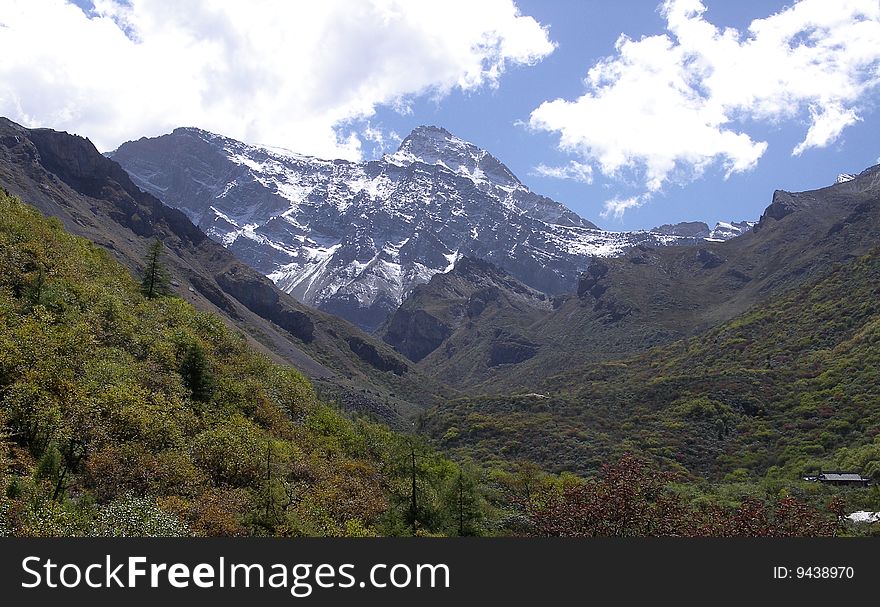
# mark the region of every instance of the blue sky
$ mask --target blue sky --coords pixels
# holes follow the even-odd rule
[[[534,190],[564,203],[606,229],[642,229],[670,222],[757,219],[776,189],[801,190],[828,185],[842,172],[856,172],[879,162],[880,4],[877,0],[800,1],[642,0],[398,0],[376,1],[325,0],[320,3],[145,0],[7,0],[0,17],[0,113],[24,124],[69,130],[90,137],[101,150],[111,150],[126,140],[165,133],[178,126],[196,126],[249,142],[279,146],[322,157],[375,158],[420,124],[437,124],[493,153]]]
[[[550,38],[558,44],[554,52],[535,66],[513,68],[504,75],[497,90],[484,90],[474,93],[456,91],[439,103],[425,98],[414,103],[412,115],[403,115],[384,107],[370,121],[403,135],[419,124],[437,124],[495,154],[531,189],[560,201],[602,227],[615,230],[648,228],[669,222],[700,220],[712,224],[716,221],[757,219],[767,206],[775,189],[796,191],[822,187],[833,182],[839,173],[856,172],[878,163],[880,123],[876,96],[864,100],[861,122],[847,129],[836,143],[793,157],[791,153],[806,131],[805,117],[776,124],[756,124],[748,131],[770,145],[754,169],[725,178],[725,172],[718,166],[709,169],[702,178],[683,184],[668,185],[654,200],[619,217],[600,217],[605,199],[639,190],[597,175],[592,184],[539,176],[531,169],[539,164],[563,164],[574,157],[557,149],[557,135],[532,131],[521,125],[543,100],[559,98],[572,99],[583,93],[585,72],[599,60],[614,53],[614,43],[622,32],[633,38],[664,32],[665,23],[654,0],[631,0],[627,2],[519,0],[518,5],[524,13],[549,26]],[[780,11],[789,2],[760,0],[725,2],[708,0],[706,18],[717,25],[745,30],[753,19]]]

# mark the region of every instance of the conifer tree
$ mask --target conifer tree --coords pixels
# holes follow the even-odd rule
[[[170,279],[169,274],[162,260],[162,256],[164,248],[162,241],[157,237],[150,245],[145,261],[144,275],[141,284],[142,288],[142,292],[147,298],[151,299],[170,294]]]
[[[214,391],[214,380],[204,351],[198,343],[193,343],[187,348],[180,366],[180,371],[184,384],[191,392],[194,399],[199,401],[206,402],[210,399]]]

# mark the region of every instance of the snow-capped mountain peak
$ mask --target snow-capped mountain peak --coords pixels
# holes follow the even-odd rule
[[[386,161],[401,166],[407,166],[415,161],[430,165],[439,165],[472,180],[478,185],[494,186],[509,191],[523,186],[520,182],[506,166],[486,151],[452,134],[442,127],[430,126],[421,126],[414,129],[401,143],[397,151],[385,157]]]
[[[531,192],[503,163],[483,149],[454,135],[442,127],[430,126],[418,126],[404,139],[395,153],[384,156],[383,161],[396,166],[403,167],[419,164],[441,167],[465,178],[481,191],[491,196],[511,212],[520,213],[554,224],[572,225],[596,229],[594,224],[580,217],[562,204]]]
[[[240,259],[271,278],[282,289],[304,302],[342,316],[371,331],[381,325],[417,284],[427,283],[434,274],[448,272],[463,255],[493,262],[533,288],[549,293],[571,292],[592,256],[613,256],[636,244],[658,245],[694,242],[696,238],[652,232],[610,232],[601,230],[560,203],[529,191],[503,164],[486,151],[437,127],[418,127],[403,141],[396,153],[366,163],[318,159],[275,148],[251,145],[198,129],[177,129],[169,135],[126,143],[109,155],[127,170],[135,183],[171,206],[182,210],[211,237],[231,249]]]

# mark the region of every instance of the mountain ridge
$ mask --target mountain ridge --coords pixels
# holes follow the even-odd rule
[[[0,186],[38,208],[43,214],[58,217],[67,229],[104,247],[134,272],[138,272],[148,243],[158,237],[164,241],[168,266],[175,282],[175,292],[198,308],[218,313],[229,325],[245,333],[253,345],[277,361],[295,365],[346,408],[365,411],[396,425],[446,389],[423,376],[389,347],[346,322],[306,306],[278,290],[267,278],[236,259],[229,251],[205,235],[182,212],[165,205],[151,195],[140,190],[118,164],[100,154],[88,139],[48,129],[29,129],[0,118]]]
[[[425,413],[422,427],[446,449],[479,461],[493,461],[500,457],[536,461],[554,471],[587,472],[609,457],[628,452],[649,454],[673,467],[681,466],[706,478],[767,479],[774,483],[800,478],[804,471],[826,469],[862,469],[876,478],[880,471],[880,402],[873,370],[877,365],[880,319],[877,280],[880,275],[880,247],[874,246],[865,254],[835,265],[830,271],[704,333],[622,357],[548,372],[544,379],[519,390],[454,399]]]
[[[677,236],[700,238],[712,241],[723,241],[740,236],[751,230],[758,223],[754,221],[734,221],[728,222],[722,221],[716,222],[715,227],[711,229],[707,223],[699,221],[691,221],[672,224],[665,224],[652,228],[650,232],[657,232]]]
[[[507,393],[540,385],[547,371],[625,357],[632,353],[698,335],[830,272],[836,265],[865,254],[880,240],[880,207],[876,203],[880,188],[880,166],[867,169],[850,181],[809,192],[775,192],[759,223],[744,235],[725,241],[706,241],[697,246],[634,247],[621,257],[593,258],[587,270],[580,274],[576,292],[549,297],[549,305],[522,306],[518,294],[528,287],[509,275],[450,271],[433,277],[427,285],[418,286],[378,334],[428,374],[443,378],[454,387],[472,393]],[[484,303],[474,314],[474,299]]]
[[[700,239],[645,231],[617,232],[603,231],[558,202],[530,191],[498,158],[439,127],[418,127],[402,141],[398,150],[379,159],[357,163],[341,160],[323,160],[270,148],[253,146],[194,128],[175,129],[171,134],[129,142],[108,154],[125,168],[139,186],[184,212],[209,235],[302,302],[337,314],[372,332],[382,325],[416,286],[453,267],[457,257],[470,256],[494,262],[531,287],[552,294],[572,292],[591,255],[616,255],[637,244],[697,243]]]

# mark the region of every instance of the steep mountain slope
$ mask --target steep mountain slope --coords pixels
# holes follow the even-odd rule
[[[581,276],[576,295],[554,296],[549,305],[510,305],[512,277],[499,280],[465,271],[435,276],[427,286],[417,288],[384,327],[384,339],[410,357],[413,343],[418,343],[418,367],[459,387],[485,392],[531,391],[547,374],[590,361],[609,360],[705,331],[810,280],[823,276],[836,264],[864,254],[880,242],[880,167],[873,167],[850,181],[812,192],[798,193],[776,192],[760,223],[749,234],[724,242],[707,242],[695,247],[635,247],[619,258],[595,259]],[[506,296],[494,297],[485,314],[468,314],[468,298],[486,288],[487,279]],[[496,342],[509,343],[519,354],[499,365]],[[521,283],[513,291],[525,289]]]
[[[205,232],[299,300],[347,318],[367,330],[374,330],[396,309],[415,286],[427,282],[433,275],[449,271],[462,255],[491,261],[531,287],[552,294],[573,291],[590,255],[614,255],[635,244],[646,243],[654,245],[698,241],[692,238],[649,232],[618,233],[602,231],[561,204],[531,192],[503,164],[487,152],[437,127],[418,127],[401,144],[398,151],[379,160],[361,163],[320,160],[281,150],[252,146],[193,128],[182,128],[161,137],[128,142],[109,155],[126,169],[139,186],[184,213]]]
[[[627,452],[651,455],[659,461],[716,479],[726,477],[742,482],[762,477],[782,485],[813,469],[854,469],[880,480],[880,390],[876,370],[880,364],[880,247],[861,257],[832,265],[827,273],[704,334],[623,358],[574,368],[548,377],[526,393],[468,398],[445,403],[427,414],[424,428],[445,447],[484,461],[530,459],[553,469],[586,472],[607,459]]]
[[[445,274],[435,276],[428,284],[418,286],[404,303],[392,316],[382,332],[384,340],[413,361],[420,362],[446,342],[441,357],[451,358],[460,344],[452,336],[464,326],[471,330],[478,325],[480,334],[487,334],[490,338],[469,345],[468,354],[470,359],[483,357],[489,366],[524,360],[534,354],[533,345],[517,336],[517,327],[539,318],[551,309],[551,298],[521,283],[491,263],[465,256],[457,262],[453,270]],[[457,378],[447,378],[457,384]],[[491,351],[483,351],[483,346]]]
[[[0,119],[0,186],[37,206],[44,214],[58,217],[67,229],[110,250],[117,259],[137,272],[149,242],[158,237],[164,242],[177,293],[200,309],[219,313],[229,324],[246,332],[254,343],[277,359],[294,365],[342,400],[343,406],[367,410],[394,423],[445,390],[438,384],[426,378],[392,350],[344,321],[307,307],[277,289],[269,280],[244,264],[192,224],[184,215],[138,189],[118,164],[102,156],[87,139],[45,129],[26,129],[5,119]]]
[[[413,436],[397,434],[378,424],[349,418],[318,400],[308,380],[289,366],[275,364],[249,347],[241,333],[228,329],[217,315],[198,311],[179,297],[146,297],[137,281],[107,250],[65,232],[60,223],[0,190],[0,536],[117,535],[362,535],[406,533],[411,470],[406,465]],[[463,472],[435,452],[419,447],[420,529],[433,534],[459,533],[459,520],[444,493]],[[476,503],[467,513],[470,533],[479,533],[480,512]]]

